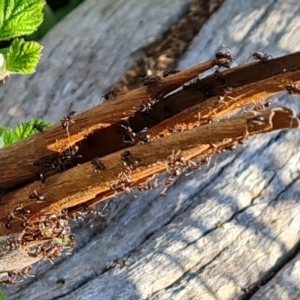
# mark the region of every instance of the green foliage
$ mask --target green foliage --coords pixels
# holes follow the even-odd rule
[[[18,36],[27,35],[37,30],[37,27],[43,22],[43,15],[42,11],[45,1],[43,0],[0,0],[0,40],[8,40]],[[0,50],[0,80],[5,80],[5,78],[11,74],[17,73],[24,74],[30,74],[34,72],[41,55],[42,46],[35,42],[26,42],[22,39],[14,39],[10,47],[6,48]]]
[[[35,31],[40,24],[42,23],[43,19],[42,9],[45,4],[45,0],[0,0],[0,40],[7,40],[19,36],[27,35]]]
[[[46,4],[43,9],[44,19],[42,23],[35,32],[34,32],[28,36],[24,37],[27,41],[34,40],[36,41],[42,38],[58,21],[58,20],[55,14],[52,10],[50,6]]]
[[[0,289],[0,300],[5,300],[5,295],[2,289]]]
[[[10,47],[5,49],[4,55],[6,62],[6,68],[7,72],[13,73],[28,74],[33,73],[41,55],[42,46],[36,42],[30,41],[32,42],[25,42],[24,39],[15,39],[12,43]]]
[[[51,123],[45,121],[40,119],[32,119],[32,120],[28,122],[22,123],[16,126],[17,127],[13,130],[10,128],[0,127],[0,130],[2,130],[2,132],[0,135],[0,142],[1,144],[1,138],[3,142],[3,146],[6,146],[12,144],[28,137],[38,132],[38,130],[34,128],[34,124],[39,124],[46,128],[51,126]]]

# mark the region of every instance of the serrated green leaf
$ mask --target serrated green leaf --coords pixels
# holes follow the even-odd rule
[[[26,35],[30,34],[36,30],[38,26],[42,23],[43,19],[43,15],[42,10],[45,4],[45,0],[0,0],[0,40],[5,40],[20,36]]]
[[[9,128],[5,130],[4,131],[2,135],[4,144],[6,146],[12,144],[28,137],[38,132],[38,130],[34,128],[34,124],[38,124],[43,125],[44,128],[47,128],[51,126],[51,123],[45,121],[40,119],[33,119],[28,122],[22,123],[16,126],[15,130],[13,130]]]
[[[12,144],[16,142],[17,142],[17,138],[15,134],[12,129],[7,129],[9,130],[5,130],[3,134],[3,141],[5,146],[8,145]]]
[[[34,72],[38,62],[41,56],[41,51],[43,47],[38,43],[33,41],[25,42],[24,39],[15,39],[9,48],[6,48],[4,52],[1,49],[1,53],[3,54],[6,61],[5,67],[5,71],[11,73],[29,74]],[[1,63],[0,65],[0,72],[1,70]]]

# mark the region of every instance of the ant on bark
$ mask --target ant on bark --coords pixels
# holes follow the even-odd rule
[[[289,92],[287,93],[291,95],[300,94],[300,88],[297,87],[292,84],[287,84],[286,87],[286,91]]]
[[[91,164],[95,166],[94,172],[95,171],[96,172],[102,171],[100,170],[105,170],[105,166],[99,158],[100,157],[95,157],[91,162]]]
[[[65,129],[69,137],[69,129],[70,123],[75,123],[75,121],[71,119],[71,115],[72,116],[76,113],[75,111],[71,111],[67,116],[63,117],[64,118],[60,120],[61,124],[62,124],[62,128]]]
[[[230,68],[234,60],[238,63],[235,59],[233,55],[233,54],[229,48],[227,48],[225,52],[222,52],[220,51],[215,54],[215,65],[219,66],[218,67],[216,71],[217,73],[220,67]]]
[[[271,59],[269,58],[273,58],[271,54],[270,56],[268,53],[257,52],[254,52],[252,55],[252,57],[256,60],[258,60],[264,63],[266,63]]]

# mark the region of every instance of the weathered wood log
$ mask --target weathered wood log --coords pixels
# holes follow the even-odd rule
[[[91,134],[98,133],[104,128],[108,129],[102,136],[101,141],[106,144],[108,139],[112,146],[105,148],[106,152],[94,150],[99,157],[120,150],[120,136],[116,136],[116,131],[120,126],[120,121],[130,119],[130,124],[140,130],[151,127],[165,119],[164,113],[166,105],[173,114],[183,113],[177,117],[165,122],[150,131],[150,135],[159,137],[167,126],[171,128],[177,126],[181,123],[199,121],[199,115],[207,122],[238,110],[250,103],[254,103],[271,96],[285,89],[287,84],[300,82],[299,62],[300,51],[284,57],[277,58],[267,63],[261,62],[255,63],[230,70],[219,75],[212,75],[194,84],[186,85],[185,89],[160,100],[158,104],[147,118],[141,113],[141,106],[149,99],[149,91],[144,88],[137,89],[106,103],[82,113],[72,118],[72,123],[67,118],[63,127],[59,123],[41,134],[37,134],[20,143],[14,144],[1,150],[0,155],[0,167],[3,171],[0,177],[0,188],[5,189],[14,187],[37,178],[37,171],[33,164],[40,159],[53,153],[60,152],[87,138]],[[158,95],[165,95],[180,87],[214,65],[215,61],[208,61],[163,79],[159,81],[159,85],[152,90]],[[219,95],[218,97],[207,101],[207,92],[210,96]],[[17,165],[13,163],[21,154],[22,158]],[[226,97],[226,89],[230,87],[231,96]],[[150,117],[153,124],[147,123]],[[84,157],[89,157],[85,150]],[[200,121],[198,125],[205,123]],[[221,77],[222,83],[218,82]],[[115,135],[115,139],[111,138]]]
[[[287,108],[276,108],[259,112],[254,112],[198,127],[148,144],[137,145],[130,148],[130,152],[118,151],[102,158],[100,163],[102,168],[95,174],[95,166],[89,162],[76,167],[47,179],[47,184],[42,185],[38,182],[26,186],[2,197],[2,208],[0,215],[2,222],[0,226],[0,235],[8,234],[12,229],[6,226],[10,212],[15,212],[22,198],[22,207],[26,207],[31,212],[26,218],[39,223],[44,214],[51,215],[87,202],[97,197],[97,202],[103,201],[118,192],[126,191],[165,171],[170,171],[170,178],[167,185],[171,184],[187,167],[197,169],[197,164],[191,163],[193,159],[210,155],[217,149],[229,149],[237,141],[241,141],[253,135],[283,129],[300,127],[294,111]],[[10,221],[10,227],[14,228],[14,233],[24,231],[23,220],[16,218]],[[32,197],[27,197],[37,190],[45,199],[36,202]],[[132,161],[132,165],[128,162],[124,159]]]
[[[6,290],[8,297],[13,300],[25,297],[29,299],[42,298],[51,299],[57,297],[75,299],[96,297],[106,299],[129,297],[133,299],[182,299],[186,298],[215,299],[236,299],[245,296],[244,288],[269,276],[271,270],[279,263],[283,263],[298,244],[300,227],[298,198],[299,190],[297,167],[299,163],[299,134],[291,132],[287,134],[278,134],[253,139],[246,148],[242,148],[233,155],[225,155],[216,160],[210,167],[187,177],[180,177],[168,190],[166,196],[159,196],[160,191],[153,191],[144,194],[135,192],[139,197],[132,200],[132,195],[114,199],[111,204],[105,228],[99,233],[100,226],[96,221],[91,229],[91,223],[77,225],[78,247],[72,256],[57,263],[54,268],[49,264],[42,264],[38,269],[36,277]],[[264,50],[275,56],[298,50],[299,38],[294,17],[299,11],[299,4],[283,1],[259,1],[255,2],[226,0],[221,8],[206,25],[195,40],[190,51],[180,63],[179,68],[183,69],[200,61],[211,59],[220,43],[225,43],[235,53],[243,53],[235,58],[239,61],[246,60],[252,52]],[[128,260],[128,266],[118,269],[107,270],[107,266],[115,259],[125,257],[135,249]],[[275,299],[289,299],[290,295],[273,287],[271,281],[265,285]],[[281,104],[292,106],[299,111],[299,101],[284,95],[280,100]],[[291,284],[280,280],[286,291],[291,290]],[[292,293],[298,293],[297,285],[293,285]],[[272,32],[265,28],[275,28]],[[16,93],[16,97],[23,93]]]

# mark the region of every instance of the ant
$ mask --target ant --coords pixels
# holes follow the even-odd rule
[[[61,172],[74,166],[73,159],[76,158],[82,157],[82,155],[74,155],[79,151],[79,147],[78,145],[74,145],[67,148],[61,153],[57,153],[44,158],[42,158],[34,162],[33,165],[36,167],[43,168],[39,170],[44,172],[40,174],[40,179],[43,184],[46,180],[46,178],[55,174]]]
[[[299,94],[300,94],[300,88],[297,87],[291,84],[287,84],[286,86],[286,90],[290,95]]]
[[[16,240],[10,240],[9,242],[8,240],[6,247],[4,248],[3,246],[3,249],[7,250],[8,252],[16,249],[20,247],[21,245],[20,241]]]
[[[40,203],[45,201],[45,197],[44,195],[40,193],[35,190],[29,195],[29,199],[36,199],[36,203]]]
[[[270,107],[272,105],[272,101],[268,100],[262,103],[255,104],[253,107],[253,110],[259,112],[265,110],[265,109]]]
[[[159,184],[158,183],[157,179],[156,179],[152,182],[148,181],[144,184],[141,184],[137,186],[137,189],[142,192],[145,191],[151,190],[157,188]]]
[[[72,116],[76,113],[75,111],[71,111],[67,116],[63,117],[64,118],[60,120],[61,124],[62,124],[62,128],[66,130],[69,136],[69,129],[70,123],[75,123],[75,121],[71,119],[71,115]]]
[[[105,167],[101,160],[100,161],[99,157],[95,157],[91,162],[91,164],[95,166],[95,167],[94,171],[97,172],[99,172],[101,170],[105,170]]]
[[[26,215],[31,214],[31,210],[27,208],[25,208],[22,204],[18,204],[16,208],[14,209],[15,213],[19,213],[24,215],[26,214],[28,214]]]
[[[136,134],[128,124],[128,126],[126,125],[121,124],[120,127],[125,131],[123,135],[123,141],[125,144],[129,144],[133,145],[140,141],[145,142],[145,143],[149,141],[150,137],[150,135],[146,133],[147,129],[148,128],[145,128],[139,132],[137,133]]]
[[[274,58],[272,56],[267,54],[267,53],[258,52],[254,52],[252,55],[252,56],[255,60],[259,60],[264,63],[267,63],[268,62],[270,58]]]
[[[124,151],[121,155],[121,157],[123,161],[124,166],[129,166],[131,168],[138,165],[140,161],[139,160],[134,158],[131,153],[131,152],[127,150],[128,151]]]
[[[113,89],[104,94],[101,98],[104,98],[106,100],[110,100],[116,97],[118,94],[116,90]]]
[[[230,49],[228,47],[225,52],[222,52],[220,51],[215,54],[215,63],[218,67],[217,72],[220,67],[230,68],[233,62],[233,60],[235,60],[233,55]]]
[[[152,110],[154,105],[159,102],[159,100],[163,97],[153,97],[155,98],[149,97],[149,99],[143,103],[141,105],[141,110],[139,110],[143,113],[144,112],[147,114],[149,114],[151,110]]]
[[[16,218],[13,212],[10,212],[7,217],[6,220],[5,224],[5,228],[8,230],[12,229],[12,226],[11,221],[15,219]]]
[[[181,71],[176,69],[175,69],[173,70],[167,70],[163,71],[162,76],[163,78],[164,76],[164,78],[169,76],[170,75],[175,74]]]
[[[82,156],[83,155],[79,155],[75,156],[75,155],[79,150],[79,146],[77,145],[74,146],[73,147],[71,146],[69,147],[62,152],[61,161],[60,160],[61,165],[64,160],[67,160],[69,164],[70,163],[72,159],[77,158],[81,158]]]
[[[0,280],[0,284],[10,285],[15,283],[19,283],[23,281],[24,280],[18,281],[16,281],[15,278],[9,278],[11,279],[4,280]]]
[[[161,79],[161,77],[159,76],[146,76],[146,77],[142,79],[142,85],[146,87],[147,87],[146,90],[149,94],[152,93],[153,93],[153,89],[160,85]]]
[[[6,219],[5,226],[6,229],[8,230],[12,229],[12,225],[10,221],[11,220]]]
[[[99,105],[103,97],[106,101],[107,101],[111,100],[117,97],[119,94],[115,89],[111,89],[113,90],[110,90],[107,92],[102,96],[101,97],[98,103],[98,105]]]
[[[156,76],[152,77],[150,76],[146,76],[146,77],[142,79],[141,83],[143,84],[141,85],[148,87],[146,88],[150,90],[154,87],[158,86],[160,84],[161,78],[160,76]]]
[[[35,129],[42,133],[44,129],[46,126],[47,125],[41,124],[34,124],[33,127]]]

